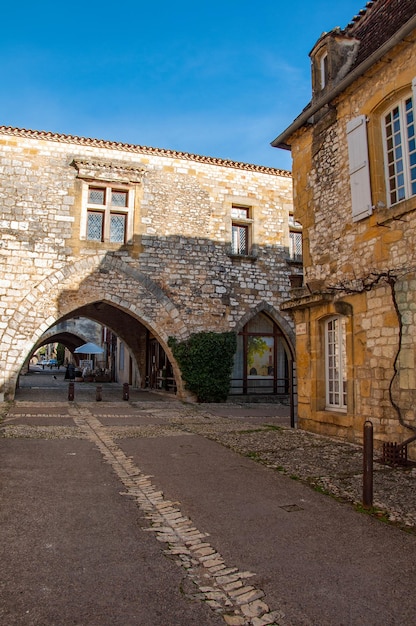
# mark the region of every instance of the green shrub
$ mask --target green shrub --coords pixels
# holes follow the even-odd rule
[[[186,388],[193,392],[197,397],[198,402],[224,402],[228,396],[233,365],[233,357],[237,348],[236,333],[232,332],[219,333],[209,332],[202,332],[191,335],[187,340],[179,343],[175,337],[169,337],[168,344],[179,365]]]
[[[65,348],[62,344],[58,343],[56,350],[56,357],[59,365],[62,365],[64,362]]]

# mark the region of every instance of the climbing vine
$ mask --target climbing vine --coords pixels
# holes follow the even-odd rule
[[[416,427],[405,420],[403,414],[403,410],[394,397],[394,384],[399,375],[399,359],[402,348],[403,340],[403,318],[398,304],[396,288],[397,281],[402,279],[405,275],[416,272],[414,267],[396,268],[383,271],[373,271],[364,277],[351,280],[346,280],[336,285],[329,286],[328,290],[334,292],[342,292],[346,294],[362,293],[373,290],[379,285],[384,283],[389,287],[391,295],[393,307],[397,317],[398,323],[398,344],[393,364],[393,374],[388,389],[390,402],[398,417],[399,423],[404,427],[416,433]]]
[[[174,337],[169,337],[168,344],[179,365],[186,387],[197,396],[198,402],[224,402],[228,396],[233,365],[233,358],[237,348],[236,333],[232,332],[217,333],[211,332],[201,332],[192,335],[185,341],[180,342]]]

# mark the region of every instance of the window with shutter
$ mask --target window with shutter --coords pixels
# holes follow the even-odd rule
[[[350,183],[352,204],[352,218],[354,222],[363,219],[372,214],[371,190],[366,125],[366,117],[362,115],[350,120],[347,124],[347,138],[348,144],[349,166]]]

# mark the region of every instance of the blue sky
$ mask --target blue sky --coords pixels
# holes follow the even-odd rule
[[[291,167],[290,153],[270,146],[270,142],[288,126],[310,100],[311,90],[309,52],[322,33],[337,26],[345,27],[365,4],[366,0],[264,0],[256,3],[251,0],[160,0],[156,2],[137,0],[67,2],[22,0],[18,3],[6,2],[2,8],[2,31],[0,39],[1,75],[0,124],[163,148],[287,169]]]

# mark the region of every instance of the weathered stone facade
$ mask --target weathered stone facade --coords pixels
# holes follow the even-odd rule
[[[143,330],[149,330],[168,353],[174,367],[179,393],[184,393],[179,371],[167,346],[168,336],[184,339],[194,332],[238,330],[253,316],[263,310],[279,325],[293,354],[292,322],[288,313],[281,313],[280,304],[288,298],[290,266],[288,262],[289,236],[288,216],[292,206],[292,180],[289,172],[156,149],[5,127],[0,127],[1,231],[0,254],[0,391],[2,399],[12,398],[19,370],[44,332],[61,320],[83,315],[111,327],[129,347],[140,367],[143,362]],[[126,238],[123,243],[88,239],[88,189],[95,184],[98,188],[113,187],[128,195],[129,205],[123,208]],[[232,206],[246,206],[250,248],[245,254],[232,254]],[[101,219],[107,220],[106,208],[102,208]]]
[[[327,41],[344,39],[349,45],[354,39],[356,59],[350,59],[346,72],[339,81],[327,76],[328,83],[314,97],[307,110],[273,144],[282,147],[290,145],[293,157],[295,219],[302,223],[304,239],[304,288],[292,293],[292,300],[284,307],[292,312],[296,321],[299,386],[299,425],[305,429],[361,441],[364,420],[373,421],[376,443],[407,440],[416,430],[415,330],[416,326],[416,191],[412,135],[415,127],[409,122],[409,143],[402,149],[410,151],[408,190],[405,197],[393,199],[388,179],[394,167],[400,181],[400,163],[387,165],[386,117],[396,103],[403,102],[416,114],[416,23],[412,1],[376,0],[344,30],[326,34],[316,47],[320,54]],[[325,324],[331,317],[342,318],[345,325],[345,376],[346,406],[333,408],[328,403],[328,349],[326,345]],[[353,156],[348,135],[356,120],[366,128],[367,152],[365,142],[358,145],[359,168],[367,169],[371,188],[370,202],[364,202],[363,180],[354,178]],[[315,59],[313,50],[314,85],[318,84],[319,58]],[[361,213],[354,213],[354,193],[362,203]],[[416,455],[413,443],[410,453]]]

